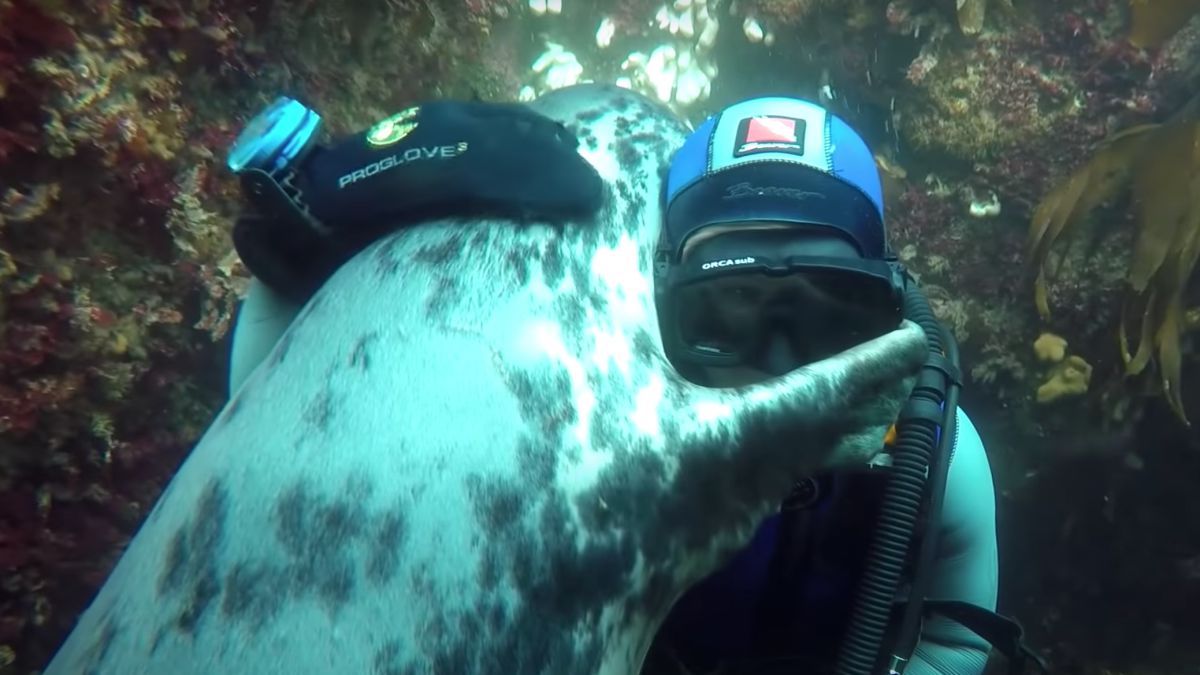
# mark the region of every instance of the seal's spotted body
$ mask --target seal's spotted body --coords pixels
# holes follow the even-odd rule
[[[874,453],[925,347],[920,331],[911,325],[860,348],[761,386],[734,391],[697,388],[678,377],[662,355],[653,302],[651,260],[658,231],[660,172],[685,131],[661,109],[624,89],[582,87],[551,94],[535,106],[572,127],[583,140],[581,150],[605,177],[609,195],[595,222],[565,225],[439,222],[389,237],[345,265],[316,296],[200,441],[47,673],[491,673],[636,673],[656,627],[678,595],[740,545],[786,490],[793,473],[821,465],[860,462]]]

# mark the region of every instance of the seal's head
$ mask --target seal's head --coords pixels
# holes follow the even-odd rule
[[[846,123],[815,104],[798,99],[771,97],[744,101],[709,119],[690,136],[672,162],[664,194],[665,221],[656,259],[656,290],[665,346],[675,366],[690,379],[710,385],[739,385],[777,375],[817,361],[895,329],[901,322],[902,278],[892,267],[884,226],[881,184],[873,157],[865,142]]]

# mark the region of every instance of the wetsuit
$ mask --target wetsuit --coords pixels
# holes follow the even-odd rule
[[[876,470],[815,477],[814,482],[820,495],[814,503],[802,506],[786,502],[782,513],[763,522],[750,543],[722,568],[692,588],[676,603],[660,632],[642,675],[670,675],[713,672],[723,664],[728,675],[827,672],[836,655],[882,494],[884,474]],[[942,600],[958,600],[995,610],[998,574],[993,483],[988,462],[980,437],[965,412],[958,410],[958,441],[947,479],[938,550],[927,597]],[[916,674],[976,675],[983,672],[990,645],[952,620],[934,615],[924,623],[916,653],[905,673]]]

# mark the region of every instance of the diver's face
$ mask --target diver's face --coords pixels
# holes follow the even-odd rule
[[[688,368],[698,368],[705,381],[713,386],[742,386],[767,380],[823,359],[894,329],[900,323],[892,291],[854,271],[813,268],[780,275],[751,271],[718,276],[678,286],[668,311],[683,343],[697,354],[724,354],[740,365],[702,366],[694,359]],[[816,229],[782,223],[741,223],[728,226],[711,226],[692,236],[685,244],[680,259],[686,263],[715,256],[718,252],[706,249],[729,233],[762,232],[761,238],[730,243],[740,254],[769,256],[785,254],[800,242],[805,255],[829,258],[857,258],[857,250],[849,242]]]
[[[754,356],[742,365],[702,368],[706,380],[714,386],[729,387],[758,383],[828,357],[873,337],[881,321],[854,298],[854,294],[836,278],[799,275],[777,277],[749,274],[717,278],[698,284],[679,298],[686,305],[680,315],[684,337],[695,344],[703,344],[706,340],[735,346],[740,351]]]
[[[769,341],[764,369],[752,366],[709,367],[701,368],[706,383],[714,387],[739,387],[760,383],[803,366],[805,363],[801,357],[797,356],[786,336],[781,334],[773,334]]]

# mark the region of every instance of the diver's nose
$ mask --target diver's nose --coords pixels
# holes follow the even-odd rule
[[[772,330],[769,335],[763,361],[764,370],[774,376],[782,375],[803,365],[802,360],[793,347],[792,342],[782,330]]]

